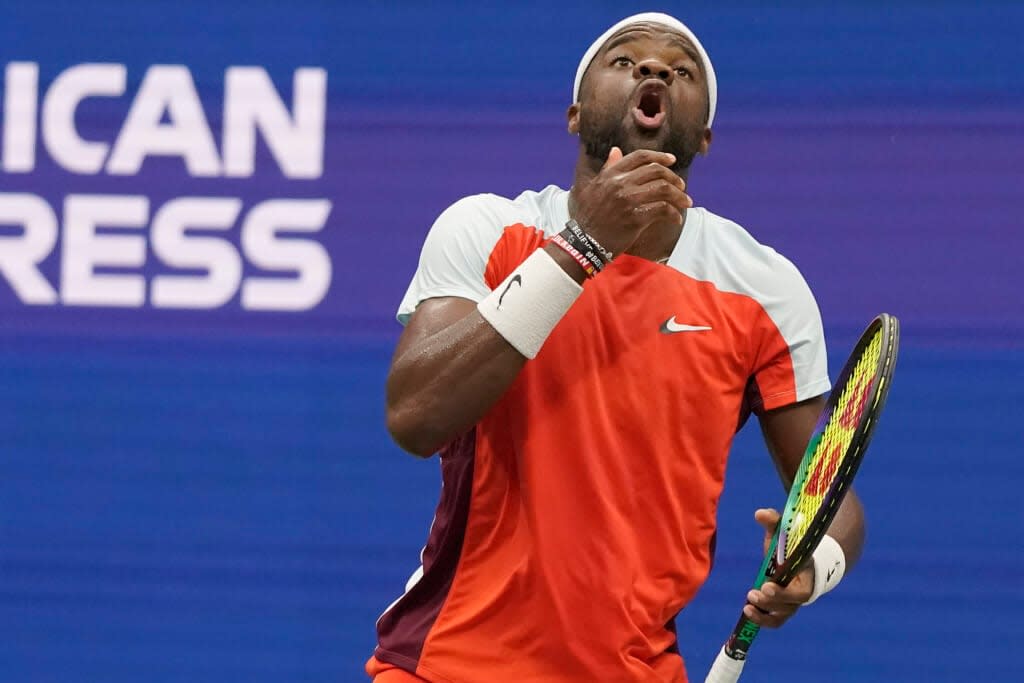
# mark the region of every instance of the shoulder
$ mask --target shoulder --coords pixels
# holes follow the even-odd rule
[[[446,208],[435,220],[424,241],[416,271],[399,308],[398,318],[404,324],[420,301],[428,298],[456,296],[479,301],[512,269],[541,244],[556,223],[567,221],[560,212],[567,214],[567,192],[552,186],[538,192],[527,191],[514,198],[503,197],[496,194],[477,194],[463,197]]]
[[[540,191],[525,191],[513,199],[495,194],[477,194],[464,197],[451,205],[436,219],[425,240],[422,256],[432,260],[456,261],[470,265],[475,270],[480,270],[496,257],[500,262],[513,261],[533,249],[567,220],[567,192],[551,185]]]
[[[464,197],[450,205],[439,217],[436,223],[453,223],[500,230],[510,225],[521,224],[540,228],[551,221],[552,214],[557,213],[559,203],[567,205],[567,191],[552,185],[538,191],[527,190],[512,198],[490,193],[475,194]]]
[[[466,196],[459,199],[442,211],[435,221],[431,229],[432,233],[441,230],[446,232],[457,231],[477,231],[498,228],[516,211],[511,199],[494,194],[485,193]]]
[[[801,299],[811,296],[810,290],[798,268],[787,258],[771,247],[759,241],[740,224],[702,208],[695,208],[694,234],[680,257],[680,269],[699,279],[712,282],[718,289],[748,295],[765,304],[795,297]]]
[[[473,214],[481,216],[497,216],[515,210],[515,203],[513,199],[492,193],[480,193],[462,197],[450,205],[441,215],[450,214]]]
[[[699,279],[710,281],[718,290],[739,294],[755,304],[747,336],[755,352],[752,371],[756,376],[757,405],[768,410],[819,395],[828,390],[827,359],[822,321],[817,303],[802,274],[792,262],[773,248],[761,243],[739,224],[702,209],[698,213],[687,264]]]

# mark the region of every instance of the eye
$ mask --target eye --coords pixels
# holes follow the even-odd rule
[[[690,70],[684,67],[676,67],[675,70],[677,74],[681,77],[686,78],[692,78],[692,74]]]
[[[628,67],[634,64],[633,60],[626,56],[621,55],[614,58],[612,62],[613,65],[623,67]]]

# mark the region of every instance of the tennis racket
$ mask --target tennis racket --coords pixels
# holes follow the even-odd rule
[[[887,397],[892,379],[899,343],[899,323],[895,317],[884,313],[872,321],[857,343],[839,376],[814,430],[790,490],[783,515],[775,531],[754,586],[758,590],[768,579],[785,587],[810,558],[834,518],[859,466]],[[713,664],[704,683],[735,683],[739,678],[750,647],[760,627],[743,615]]]

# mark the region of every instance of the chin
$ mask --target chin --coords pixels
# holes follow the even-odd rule
[[[624,135],[622,148],[624,154],[641,149],[657,151],[661,152],[670,150],[665,149],[669,136],[667,128],[660,128],[653,131],[643,131],[637,130],[631,131]]]

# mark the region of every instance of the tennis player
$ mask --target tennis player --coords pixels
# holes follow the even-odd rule
[[[443,481],[438,508],[417,570],[377,624],[379,642],[366,670],[379,683],[463,683],[678,682],[687,680],[675,633],[675,616],[693,597],[709,573],[715,546],[716,512],[733,435],[753,411],[786,488],[792,480],[829,388],[822,325],[815,300],[797,268],[735,223],[695,206],[686,190],[691,162],[710,147],[718,88],[711,60],[694,33],[674,17],[649,12],[622,20],[595,41],[579,61],[567,129],[581,139],[571,190],[551,186],[510,199],[492,195],[466,196],[443,212],[427,235],[418,267],[397,314],[404,327],[387,380],[387,427],[401,447],[424,458],[439,452]],[[851,494],[815,557],[786,589],[770,583],[748,594],[747,615],[761,626],[778,627],[806,603],[832,589],[861,551],[863,527],[860,503]],[[778,520],[776,511],[761,509],[754,516],[769,532]]]

